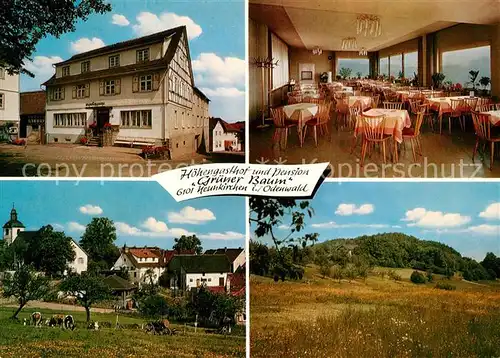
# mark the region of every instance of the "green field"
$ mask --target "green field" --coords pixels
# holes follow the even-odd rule
[[[115,357],[135,357],[144,356],[167,357],[245,357],[245,333],[243,327],[237,327],[230,336],[225,337],[214,333],[208,333],[202,328],[195,333],[193,327],[172,324],[178,331],[178,335],[170,336],[157,336],[147,333],[139,328],[125,328],[121,329],[109,328],[103,328],[98,331],[86,330],[85,312],[63,312],[74,316],[77,328],[72,332],[60,328],[25,326],[22,324],[23,318],[28,318],[33,311],[40,311],[45,318],[62,312],[39,309],[29,309],[19,314],[20,321],[16,322],[9,319],[15,308],[0,307],[0,357],[4,358],[45,357],[96,357],[100,358]],[[92,320],[99,322],[110,322],[114,328],[116,320],[116,314],[92,313]],[[143,319],[121,315],[118,322],[126,327],[133,324],[141,325],[147,322]]]
[[[271,278],[251,276],[251,357],[305,357],[317,358],[354,357],[359,358],[398,357],[500,357],[500,284],[491,282],[472,283],[456,278],[448,281],[436,274],[433,282],[417,285],[410,282],[411,269],[395,269],[402,279],[398,281],[376,274],[384,268],[375,268],[366,279],[346,280],[339,281],[319,276],[316,266],[307,266],[303,281],[274,282]],[[453,292],[434,288],[437,282],[447,283],[457,287]]]

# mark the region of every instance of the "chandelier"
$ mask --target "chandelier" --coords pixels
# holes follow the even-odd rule
[[[368,52],[367,52],[366,48],[362,47],[359,52],[359,55],[362,56],[367,56]]]
[[[342,39],[342,41],[341,46],[342,50],[349,50],[356,49],[357,47],[357,41],[355,37],[349,37]]]
[[[314,47],[312,51],[313,55],[321,55],[323,51],[322,50],[322,49],[318,47]]]
[[[357,18],[357,34],[363,34],[364,36],[368,36],[377,37],[381,35],[381,28],[380,17],[373,15],[359,15]]]

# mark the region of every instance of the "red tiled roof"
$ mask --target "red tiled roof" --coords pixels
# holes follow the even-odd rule
[[[20,115],[39,114],[45,114],[46,95],[45,91],[36,91],[34,92],[26,92],[20,93]]]
[[[138,248],[132,248],[128,250],[130,251],[130,253],[136,257],[141,258],[158,258],[161,256],[157,253],[159,252],[152,251],[155,249],[145,248],[136,249]]]
[[[195,251],[193,250],[182,250],[179,252],[178,252],[175,250],[163,250],[163,260],[165,267],[170,262],[175,255],[195,255]]]
[[[245,123],[243,122],[237,122],[235,123],[226,123],[226,131],[231,132],[237,132],[244,131],[245,125]]]

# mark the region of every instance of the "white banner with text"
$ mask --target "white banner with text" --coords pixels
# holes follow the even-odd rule
[[[227,195],[282,197],[295,197],[299,198],[312,197],[316,189],[326,176],[325,173],[330,163],[324,163],[297,165],[271,165],[249,164],[232,164],[207,164],[192,166],[168,171],[152,176],[162,187],[168,191],[177,202],[200,197]]]

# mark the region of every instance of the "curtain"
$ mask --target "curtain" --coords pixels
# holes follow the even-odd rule
[[[287,44],[273,34],[271,34],[272,57],[274,62],[278,61],[278,65],[273,69],[272,84],[272,88],[276,89],[285,85],[289,83],[289,69],[288,48]]]

